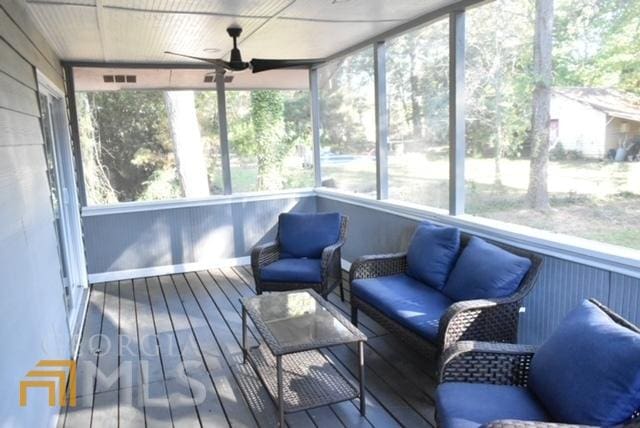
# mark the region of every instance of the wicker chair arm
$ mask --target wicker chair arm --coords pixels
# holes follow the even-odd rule
[[[439,382],[458,382],[485,383],[518,386],[527,386],[530,362],[535,352],[535,346],[468,341],[461,341],[446,349],[441,356],[439,366]]]
[[[352,263],[350,270],[350,280],[372,278],[383,276],[387,276],[405,272],[407,266],[406,253],[396,253],[392,254],[387,254],[363,256]]]
[[[439,340],[443,349],[459,341],[468,340],[494,342],[515,342],[517,338],[517,331],[520,303],[519,296],[514,295],[504,298],[468,300],[454,303],[441,318],[439,325]]]
[[[493,421],[482,426],[484,428],[586,428],[592,426],[583,425],[567,424],[548,422],[533,421],[515,420],[496,420],[498,421]]]
[[[278,243],[274,241],[259,245],[255,246],[252,250],[251,255],[251,264],[253,269],[259,269],[265,266],[278,260],[280,256],[280,251]]]
[[[339,251],[344,244],[344,240],[340,240],[336,242],[336,243],[326,247],[323,249],[321,258],[322,268],[323,272],[327,268],[334,258],[341,253]]]

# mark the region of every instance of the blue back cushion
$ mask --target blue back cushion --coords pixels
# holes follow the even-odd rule
[[[458,256],[460,245],[460,233],[457,228],[449,227],[442,227],[424,222],[416,229],[407,253],[407,274],[415,279],[424,283],[438,290],[443,288]]]
[[[518,289],[521,282],[531,266],[531,261],[527,258],[518,256],[476,237],[472,237],[460,255],[451,273],[443,290],[444,294],[456,301],[477,299],[506,297],[512,294]]]
[[[610,317],[594,304],[586,300],[571,311],[552,335],[536,352],[532,361],[529,383],[531,389],[555,420],[564,423],[608,426],[619,424],[631,417],[632,413],[640,408],[640,335],[614,322]]]
[[[306,214],[292,213],[284,213],[279,216],[279,233],[278,238],[280,246],[281,258],[320,258],[324,248],[337,242],[339,238],[341,219],[339,213]]]

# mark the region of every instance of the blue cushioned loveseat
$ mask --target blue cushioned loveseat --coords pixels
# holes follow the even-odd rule
[[[433,354],[460,340],[480,340],[494,342],[517,342],[519,310],[523,299],[533,287],[542,263],[541,257],[529,252],[498,243],[489,243],[481,239],[461,232],[456,228],[438,226],[424,221],[418,226],[406,253],[379,255],[361,257],[351,265],[350,276],[352,322],[357,325],[360,309],[414,347]]]
[[[436,419],[439,427],[450,428],[562,427],[599,426],[640,427],[640,330],[595,300],[586,300],[570,312],[550,338],[537,349],[533,346],[461,341],[450,347],[443,353],[440,364],[440,383],[436,392]]]

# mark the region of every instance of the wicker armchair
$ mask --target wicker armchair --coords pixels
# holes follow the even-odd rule
[[[531,259],[532,265],[515,293],[505,298],[460,301],[452,304],[440,320],[437,343],[430,342],[391,319],[376,308],[368,304],[351,293],[351,314],[352,322],[357,325],[357,317],[359,309],[375,320],[408,344],[422,352],[435,355],[460,340],[475,340],[493,342],[515,343],[517,339],[519,312],[524,297],[530,292],[536,281],[543,262],[541,257],[533,253],[503,244],[492,243],[514,254]],[[350,283],[358,279],[364,279],[405,273],[407,269],[407,260],[406,253],[365,256],[358,259],[352,264],[350,271]],[[472,236],[462,233],[461,238],[461,249],[466,246]]]
[[[528,387],[531,362],[536,351],[536,346],[468,341],[461,341],[448,348],[442,353],[439,364],[439,383],[453,382],[476,383],[522,387]],[[497,428],[566,428],[579,427],[577,425],[548,422],[513,420],[497,420],[484,425],[484,427]],[[594,299],[589,299],[617,323],[633,331],[640,333],[639,329]],[[618,427],[640,427],[640,407],[628,420]],[[436,418],[437,426],[443,425],[436,411]]]
[[[277,282],[265,281],[261,279],[260,271],[263,267],[280,259],[280,247],[277,235],[275,241],[260,245],[254,247],[251,253],[251,265],[255,281],[257,295],[265,291],[287,291],[307,288],[311,288],[326,299],[328,299],[328,295],[338,286],[340,286],[340,297],[344,301],[344,293],[342,281],[341,254],[341,248],[345,241],[348,223],[348,217],[341,216],[339,239],[335,244],[325,247],[321,256],[321,268],[322,278],[320,283],[292,282]]]

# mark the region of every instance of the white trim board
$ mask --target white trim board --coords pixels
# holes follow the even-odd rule
[[[202,198],[186,198],[163,201],[123,202],[110,205],[97,205],[87,206],[82,208],[82,217],[119,214],[185,208],[204,206],[223,205],[243,203],[250,203],[259,201],[315,197],[316,195],[313,189],[296,189],[272,192],[261,192],[239,193],[231,195],[219,195]]]
[[[87,285],[86,291],[81,294],[83,301],[76,316],[76,318],[73,331],[70,331],[70,338],[72,346],[72,354],[71,358],[77,361],[80,345],[82,332],[83,332],[86,320],[86,316],[89,306],[90,293],[91,291]]]
[[[152,267],[90,274],[88,275],[90,284],[122,280],[181,273],[198,271],[217,268],[247,265],[250,264],[250,256],[242,257],[216,260],[203,262],[196,262],[172,265],[167,265]]]

